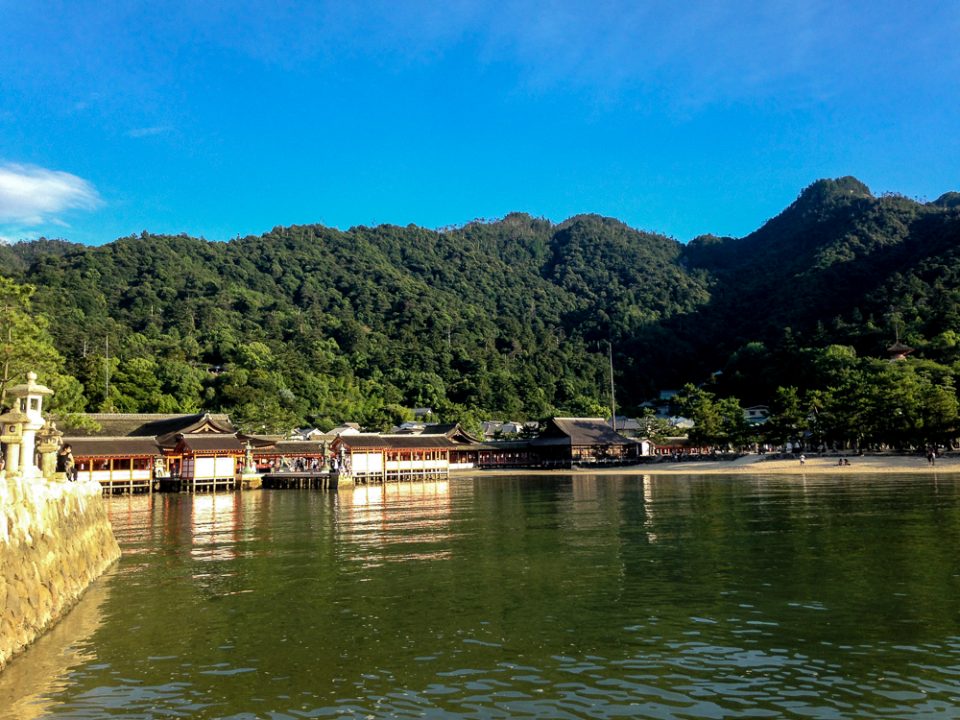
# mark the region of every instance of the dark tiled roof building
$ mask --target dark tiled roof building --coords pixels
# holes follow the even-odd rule
[[[547,421],[546,426],[540,437],[530,442],[532,447],[537,450],[545,465],[568,467],[579,464],[626,462],[637,458],[640,451],[637,441],[620,435],[602,418],[569,418],[557,417]]]

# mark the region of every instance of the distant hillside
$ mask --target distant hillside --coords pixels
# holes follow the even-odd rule
[[[276,426],[355,419],[380,427],[402,418],[410,407],[430,406],[446,419],[543,417],[553,412],[601,414],[607,402],[607,341],[613,342],[620,400],[628,409],[662,387],[702,381],[718,369],[727,371],[729,390],[762,400],[790,372],[800,347],[842,342],[868,354],[881,354],[896,332],[938,361],[959,362],[942,333],[955,330],[960,292],[960,195],[951,192],[926,205],[899,196],[875,197],[857,179],[814,182],[788,209],[745,238],[700,237],[687,245],[598,216],[577,216],[558,225],[522,214],[439,232],[412,226],[357,227],[345,232],[314,225],[277,228],[264,235],[218,244],[184,236],[140,235],[95,248],[48,240],[0,247],[0,264],[6,277],[38,287],[34,304],[51,318],[53,335],[71,373],[84,385],[87,407],[145,411],[209,409],[230,411],[240,424]],[[738,386],[751,362],[767,368],[762,379]],[[105,397],[106,339],[110,340],[110,397]]]
[[[684,258],[690,268],[701,268],[713,278],[711,302],[699,308],[691,320],[702,329],[697,347],[711,360],[726,358],[751,341],[761,341],[772,347],[787,337],[794,342],[798,336],[813,344],[841,343],[854,345],[862,353],[880,356],[899,332],[918,345],[942,330],[929,303],[938,298],[941,303],[957,288],[957,252],[960,241],[960,212],[948,195],[933,203],[923,204],[898,195],[875,198],[861,182],[848,178],[818,181],[803,191],[797,201],[757,231],[741,239],[708,237],[694,240],[685,248]]]
[[[264,235],[225,243],[143,234],[95,248],[31,242],[4,249],[14,260],[5,264],[14,280],[37,285],[36,306],[51,316],[53,333],[71,371],[84,384],[90,406],[143,410],[208,408],[231,410],[241,422],[264,418],[277,424],[353,418],[385,425],[406,407],[429,406],[449,416],[477,411],[509,417],[539,417],[557,410],[591,414],[603,410],[607,351],[596,343],[696,307],[708,298],[704,287],[679,267],[680,244],[663,237],[639,233],[616,221],[584,215],[557,226],[518,213],[493,223],[476,223],[445,232],[385,226],[341,232],[319,226],[280,227]],[[113,342],[110,399],[103,396],[106,338]]]

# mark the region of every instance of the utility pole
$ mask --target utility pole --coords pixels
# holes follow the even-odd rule
[[[104,405],[105,409],[109,409],[108,403],[109,403],[110,368],[109,345],[109,337],[108,334],[105,338],[105,394]]]
[[[0,379],[0,406],[2,406],[3,397],[10,380],[10,369],[11,355],[13,351],[12,332],[12,327],[8,324],[6,342],[4,348],[3,375]]]
[[[610,381],[611,421],[612,428],[616,433],[616,408],[615,395],[614,374],[614,370],[612,354],[612,343],[608,340],[608,355],[609,359]]]
[[[10,368],[13,351],[12,328],[13,330],[13,308],[9,305],[2,306],[2,318],[5,322],[6,326],[6,341],[2,348],[3,352],[3,360],[2,377],[0,377],[0,407],[2,407],[3,398],[8,384],[10,380]]]

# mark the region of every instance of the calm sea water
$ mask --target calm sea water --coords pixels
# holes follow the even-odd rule
[[[638,476],[464,479],[339,491],[260,491],[200,496],[168,495],[111,499],[110,515],[125,555],[113,572],[94,587],[66,620],[0,675],[0,716],[19,718],[620,718],[741,718],[960,718],[960,481],[952,478],[845,475],[837,478],[647,477]]]

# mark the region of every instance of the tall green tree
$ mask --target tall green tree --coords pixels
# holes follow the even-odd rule
[[[801,438],[809,427],[808,417],[811,411],[805,408],[797,388],[793,386],[781,387],[777,388],[770,404],[770,415],[763,427],[763,434],[769,442],[778,445],[783,445],[787,442]]]
[[[675,399],[682,415],[693,421],[694,426],[689,433],[689,438],[697,444],[708,445],[726,444],[728,439],[724,427],[724,409],[718,406],[715,395],[710,392],[687,383]]]
[[[731,449],[739,451],[755,443],[757,439],[757,431],[747,422],[743,408],[739,400],[734,397],[727,397],[719,400],[716,404],[716,410],[721,419],[721,433],[718,444],[724,444]]]
[[[4,402],[6,387],[24,382],[27,372],[36,372],[41,382],[55,391],[47,408],[64,412],[81,411],[83,406],[82,388],[77,380],[64,371],[64,359],[55,346],[54,340],[49,331],[49,321],[44,315],[35,311],[32,300],[35,290],[32,286],[18,284],[7,278],[0,276],[0,378],[0,405]]]

